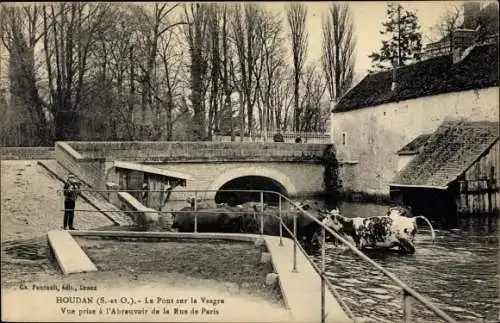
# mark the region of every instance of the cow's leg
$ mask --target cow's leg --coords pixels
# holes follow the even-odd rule
[[[415,252],[415,248],[413,244],[406,239],[399,239],[399,246],[400,250],[408,254],[414,254]]]

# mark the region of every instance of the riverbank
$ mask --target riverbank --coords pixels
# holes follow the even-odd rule
[[[260,250],[251,244],[223,244],[216,241],[206,242],[171,242],[159,243],[92,240],[88,238],[77,238],[99,268],[98,272],[75,274],[64,276],[53,261],[49,260],[46,232],[61,228],[63,197],[57,191],[63,187],[61,183],[36,164],[36,160],[1,160],[1,254],[2,320],[29,320],[33,318],[43,321],[77,320],[81,321],[122,320],[171,321],[209,321],[262,321],[287,321],[289,313],[285,309],[278,289],[265,286],[265,275],[273,269],[260,264]],[[200,315],[174,314],[174,306],[169,311],[173,314],[124,316],[110,313],[99,316],[92,314],[67,314],[62,312],[62,308],[85,309],[85,307],[57,303],[57,297],[66,296],[77,297],[96,295],[112,299],[128,295],[137,300],[169,296],[173,299],[198,299],[197,307],[191,304],[188,311],[195,307],[200,311]],[[112,226],[111,221],[99,212],[77,212],[75,223],[81,229],[92,230]],[[204,306],[202,298],[227,300],[217,308]],[[70,292],[62,290],[64,286],[86,286],[89,290]],[[78,204],[79,209],[95,210],[91,205],[79,199]],[[59,290],[42,290],[55,285]],[[177,310],[187,310],[185,305]],[[202,309],[208,310],[201,316]]]

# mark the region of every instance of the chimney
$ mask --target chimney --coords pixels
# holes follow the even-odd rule
[[[464,6],[464,21],[462,27],[462,28],[467,29],[476,29],[476,28],[478,24],[478,19],[480,11],[480,2],[470,1],[466,1],[463,6]]]

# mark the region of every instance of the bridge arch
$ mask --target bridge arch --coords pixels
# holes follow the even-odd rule
[[[209,189],[214,191],[210,193],[210,199],[216,200],[217,194],[216,190],[227,189],[265,189],[260,187],[242,187],[241,183],[244,181],[258,181],[261,183],[266,182],[270,185],[274,186],[275,190],[285,195],[291,196],[295,195],[297,191],[295,185],[287,175],[276,169],[260,166],[253,167],[240,167],[227,171],[219,176],[210,184]]]

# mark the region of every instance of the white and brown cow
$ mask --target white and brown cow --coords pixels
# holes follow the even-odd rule
[[[358,249],[371,248],[391,248],[398,247],[402,251],[412,254],[415,252],[414,239],[417,230],[416,217],[407,217],[408,211],[401,207],[391,207],[385,216],[376,216],[364,218],[360,217],[350,218],[340,215],[339,209],[335,209],[326,213],[323,223],[334,230],[349,241],[353,243]]]

